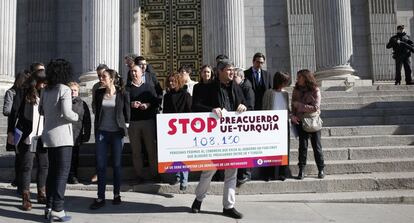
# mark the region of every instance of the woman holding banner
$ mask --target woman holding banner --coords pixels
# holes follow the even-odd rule
[[[185,83],[183,77],[179,73],[175,72],[169,75],[167,79],[167,83],[168,92],[164,95],[163,106],[163,113],[184,113],[191,112],[191,108],[192,100],[191,95],[184,88]],[[172,184],[180,183],[180,190],[184,191],[187,189],[188,177],[188,171],[184,171],[176,173],[176,178]]]

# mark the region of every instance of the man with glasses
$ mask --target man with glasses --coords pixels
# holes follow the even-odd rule
[[[137,56],[134,61],[136,65],[137,65],[141,68],[144,73],[142,76],[142,79],[143,83],[147,83],[153,87],[154,87],[157,95],[158,103],[159,103],[157,107],[161,109],[161,105],[163,94],[163,90],[151,65],[147,63],[146,59],[142,56]]]

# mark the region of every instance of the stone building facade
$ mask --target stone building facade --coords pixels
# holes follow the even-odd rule
[[[390,81],[394,79],[394,62],[391,57],[391,51],[384,48],[391,35],[395,33],[397,24],[404,24],[409,36],[414,28],[414,5],[413,0],[238,0],[62,0],[8,0],[0,2],[0,79],[2,87],[10,85],[16,72],[27,67],[34,61],[46,63],[52,58],[65,58],[73,63],[75,74],[82,81],[95,80],[94,69],[99,63],[104,63],[126,75],[126,71],[123,62],[123,56],[131,52],[148,57],[149,62],[154,63],[161,80],[170,71],[185,63],[189,63],[196,68],[206,63],[213,64],[215,55],[222,53],[229,55],[237,66],[247,68],[251,65],[252,57],[255,52],[262,52],[267,56],[265,66],[272,74],[276,71],[286,71],[294,75],[298,69],[306,68],[316,71],[319,80],[343,80],[349,77],[377,82]]]

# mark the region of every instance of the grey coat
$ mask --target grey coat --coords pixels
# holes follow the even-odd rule
[[[5,116],[9,116],[11,112],[13,104],[13,101],[16,94],[16,90],[13,88],[9,88],[5,93],[4,100],[3,111],[3,115]]]
[[[44,115],[45,122],[43,131],[42,136],[42,140],[45,147],[50,147],[73,146],[73,137],[72,122],[78,121],[79,117],[76,113],[72,111],[72,104],[71,91],[69,87],[62,84],[58,84],[51,88],[46,88],[41,94],[39,106],[39,112]]]

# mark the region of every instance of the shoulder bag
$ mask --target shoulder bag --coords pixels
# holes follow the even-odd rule
[[[322,129],[323,120],[320,118],[319,112],[313,112],[311,113],[304,113],[304,114],[301,120],[303,130],[309,133],[317,132],[318,131]]]

